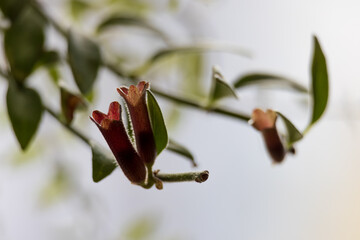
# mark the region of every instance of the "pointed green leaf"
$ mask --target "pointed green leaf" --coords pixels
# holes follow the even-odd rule
[[[97,76],[98,70],[100,66],[101,62],[101,57],[99,47],[92,41],[85,37],[70,31],[68,39],[68,56],[70,65],[75,81],[81,92],[85,95],[91,92],[92,88]]]
[[[17,86],[17,84],[11,82],[8,89],[7,94],[7,107],[10,120],[15,134],[20,145],[23,151],[25,150],[35,134],[38,128],[42,115],[43,109],[40,97],[38,93],[34,90],[29,88]]]
[[[212,93],[210,99],[210,103],[214,102],[223,98],[230,97],[238,98],[232,87],[225,82],[224,78],[220,72],[214,67],[213,66],[212,74],[212,78],[213,84]]]
[[[327,66],[325,57],[318,40],[314,35],[314,49],[312,67],[312,87],[313,107],[312,116],[310,126],[320,119],[325,110],[327,105],[329,88],[328,77]]]
[[[304,93],[308,93],[308,91],[306,88],[292,80],[278,75],[269,74],[265,73],[252,73],[240,77],[235,81],[234,86],[236,89],[252,85],[257,85],[269,83],[273,84],[277,84],[279,86],[285,86],[289,87],[294,90]]]
[[[288,147],[289,147],[294,143],[298,141],[303,138],[303,136],[301,132],[293,125],[291,121],[284,116],[284,115],[279,112],[276,112],[277,114],[283,121],[287,130],[287,139]]]
[[[168,150],[183,156],[184,157],[190,160],[194,167],[198,166],[197,165],[193,156],[191,152],[184,146],[172,140],[169,140],[169,145],[168,143],[167,150]]]
[[[4,42],[5,54],[11,68],[12,75],[19,81],[23,81],[33,70],[36,64],[41,57],[43,52],[44,38],[44,21],[30,8],[26,8],[11,26],[8,30],[5,31]]]
[[[94,182],[98,182],[100,181],[112,173],[113,171],[117,166],[116,161],[105,152],[106,151],[101,149],[97,146],[93,146],[92,149],[92,174],[93,180]]]
[[[161,150],[165,149],[168,144],[168,136],[167,131],[162,113],[160,108],[154,96],[151,92],[151,91],[147,90],[147,105],[149,113],[152,129],[154,133],[155,142],[157,154],[158,155],[163,151]]]

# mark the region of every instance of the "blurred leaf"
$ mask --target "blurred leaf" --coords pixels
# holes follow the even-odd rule
[[[200,44],[196,44],[190,45],[173,47],[161,50],[154,54],[145,64],[134,70],[133,75],[141,75],[147,71],[151,66],[159,60],[170,55],[177,54],[200,53],[212,51],[228,52],[246,57],[250,57],[250,53],[243,49],[235,46],[231,46],[227,44],[202,43],[198,43]]]
[[[179,4],[178,0],[169,0],[169,4],[168,6],[171,11],[174,11],[178,9],[179,8]]]
[[[151,92],[151,91],[147,90],[147,103],[149,114],[151,124],[154,135],[157,154],[158,156],[162,151],[168,144],[168,136],[167,131],[163,117],[161,110],[154,96]]]
[[[304,93],[308,93],[308,90],[304,87],[292,80],[281,76],[271,74],[263,73],[252,73],[240,77],[235,81],[234,86],[236,89],[241,88],[246,86],[255,85],[259,85],[269,83],[273,84],[277,84],[280,86],[286,86],[291,88],[294,90]]]
[[[188,159],[192,162],[193,166],[196,167],[197,165],[193,156],[191,152],[184,146],[172,140],[169,140],[169,145],[168,143],[167,150],[168,150],[183,156],[184,157]]]
[[[13,21],[16,19],[16,18],[28,3],[30,1],[28,0],[1,0],[0,3],[0,8],[4,15]]]
[[[53,81],[53,82],[57,84],[59,82],[60,78],[60,73],[57,67],[52,65],[48,66],[46,66],[47,73],[48,73],[50,77]]]
[[[213,67],[212,72],[212,84],[213,84],[212,88],[212,92],[210,98],[210,104],[211,104],[216,101],[222,99],[222,98],[231,97],[237,98],[237,96],[232,87],[226,83],[223,76],[222,75],[216,67]]]
[[[70,31],[68,38],[68,51],[69,61],[71,68],[75,81],[81,92],[85,95],[91,91],[94,83],[96,79],[99,67],[100,67],[101,61],[100,51],[98,46],[87,38],[78,34],[74,32]]]
[[[166,115],[165,120],[166,118],[166,123],[167,129],[174,129],[178,126],[181,121],[182,117],[181,110],[179,109],[179,105],[175,103],[171,103],[170,108],[167,112],[166,110]]]
[[[41,56],[37,64],[41,66],[50,66],[55,64],[59,62],[60,61],[60,57],[58,52],[56,51],[51,50],[49,51],[44,51]]]
[[[210,43],[205,43],[201,44],[196,44],[185,46],[179,46],[161,50],[151,57],[150,62],[154,62],[161,58],[171,54],[176,54],[181,53],[179,54],[190,53],[199,53],[213,51],[227,52],[237,54],[243,56],[248,57],[251,55],[247,51],[238,47],[237,47],[226,45]]]
[[[33,71],[34,67],[43,54],[44,36],[44,21],[30,8],[26,8],[11,26],[8,30],[5,31],[4,42],[5,54],[10,65],[12,74],[17,80],[22,81]]]
[[[7,94],[7,107],[10,120],[15,134],[20,145],[23,151],[25,150],[36,132],[40,122],[42,115],[43,109],[40,97],[38,93],[35,90],[17,85],[15,82],[11,82],[8,89]]]
[[[203,76],[204,68],[204,58],[201,54],[195,53],[178,56],[177,55],[178,59],[176,65],[181,71],[182,77],[182,81],[178,81],[182,88],[184,86],[184,91],[195,96],[199,96],[204,97],[208,95],[205,93],[203,85],[204,80]]]
[[[64,87],[60,87],[61,103],[61,107],[62,113],[65,118],[66,121],[69,125],[72,121],[74,116],[74,112],[79,108],[85,108],[86,104],[83,98],[80,96],[72,93],[65,88]]]
[[[147,217],[142,217],[130,225],[126,232],[125,233],[125,239],[130,240],[143,240],[147,239],[152,236],[156,229],[156,223],[155,223],[153,218]]]
[[[32,163],[37,160],[41,159],[42,153],[43,155],[46,147],[43,146],[46,144],[39,143],[39,141],[38,140],[36,144],[34,143],[31,148],[24,152],[20,151],[19,152],[17,148],[10,148],[6,149],[7,152],[4,157],[0,156],[2,159],[6,159],[10,160],[12,165],[15,167],[19,167]]]
[[[91,5],[88,2],[79,0],[71,0],[68,2],[69,6],[71,15],[74,19],[77,19],[83,15],[86,11],[90,9]]]
[[[294,143],[298,141],[303,138],[303,136],[301,132],[293,125],[291,121],[284,116],[284,115],[279,112],[276,112],[279,117],[281,117],[284,123],[287,130],[287,143],[288,147],[291,147],[293,143]]]
[[[129,14],[129,13],[133,14],[142,15],[148,11],[149,9],[149,5],[148,1],[138,0],[107,0],[106,3],[110,4],[111,9],[112,9],[117,13],[121,12]]]
[[[313,110],[310,125],[313,125],[317,121],[318,121],[324,112],[326,108],[328,99],[329,86],[328,79],[328,74],[327,69],[326,60],[320,45],[317,38],[314,35],[314,49],[312,67],[312,88],[313,106]]]
[[[117,165],[114,159],[106,154],[105,151],[96,146],[92,146],[92,165],[93,171],[92,175],[93,179],[94,182],[98,182],[100,181],[112,173],[113,171],[117,166]]]
[[[69,190],[70,186],[68,173],[66,172],[64,167],[60,165],[59,164],[56,168],[56,172],[55,173],[44,188],[41,193],[41,201],[42,203],[47,205],[51,204],[55,202],[65,195],[68,190]]]
[[[109,27],[118,26],[134,26],[143,28],[151,31],[162,38],[166,41],[168,40],[166,36],[159,30],[155,27],[150,24],[144,19],[138,17],[127,15],[118,15],[114,16],[111,16],[100,23],[100,24],[97,29],[99,33],[109,28]]]

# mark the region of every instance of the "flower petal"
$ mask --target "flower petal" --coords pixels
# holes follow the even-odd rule
[[[125,128],[121,120],[121,106],[118,102],[114,102],[110,104],[109,113],[106,115],[98,111],[93,112],[93,120],[96,124],[103,135],[115,157],[121,168],[126,176],[131,182],[136,183],[141,183],[145,181],[146,175],[146,171],[145,166],[142,160],[135,150],[128,136]]]

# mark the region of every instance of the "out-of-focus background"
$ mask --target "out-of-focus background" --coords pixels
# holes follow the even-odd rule
[[[360,2],[351,0],[339,1],[331,0],[305,1],[283,0],[261,1],[226,0],[220,1],[182,0],[154,1],[118,1],[144,12],[151,22],[169,35],[177,44],[198,41],[211,41],[240,46],[253,54],[251,59],[227,53],[207,53],[203,55],[204,87],[208,86],[212,65],[219,65],[226,79],[231,82],[239,75],[247,72],[262,71],[276,73],[291,77],[304,85],[309,85],[313,34],[317,36],[327,57],[330,82],[330,101],[325,115],[296,147],[296,156],[288,156],[282,165],[273,165],[265,150],[260,134],[246,124],[237,120],[182,107],[181,116],[176,124],[170,118],[178,118],[172,107],[160,97],[159,103],[165,110],[171,136],[186,145],[194,154],[201,169],[210,170],[210,179],[203,184],[191,183],[164,184],[164,190],[146,190],[130,184],[119,169],[98,184],[91,179],[91,153],[89,148],[68,133],[49,116],[45,115],[43,122],[31,147],[25,154],[20,153],[7,116],[5,102],[6,82],[0,82],[0,202],[0,239],[131,239],[158,239],[162,240],[203,239],[294,240],[341,239],[360,239],[360,175],[359,149],[360,93],[358,60],[360,56]],[[307,98],[297,93],[281,90],[252,87],[239,91],[240,100],[227,103],[234,108],[250,113],[254,107],[278,109],[287,116],[302,130],[310,118]],[[136,37],[139,29],[126,28],[111,31],[99,39],[105,47],[104,51],[128,54],[135,65],[145,55],[162,46],[157,39]],[[87,117],[94,108],[105,112],[110,101],[119,100],[116,89],[120,84],[113,75],[103,69],[97,83],[98,94],[89,111],[76,118],[74,124],[105,146],[105,142],[100,133]],[[76,5],[70,8],[67,1],[44,1],[40,2],[49,14],[66,27],[70,26],[88,34],[96,21],[91,14],[77,15]],[[164,172],[184,172],[193,170],[189,162],[170,152],[163,152],[154,165]],[[166,89],[174,86],[173,75],[181,73],[181,67],[173,63],[175,70],[169,70],[162,76],[150,72],[147,79],[154,85]],[[40,89],[45,96],[50,96],[49,104],[56,106],[57,95],[41,81],[47,74],[41,71],[31,78],[31,84]],[[51,38],[46,43],[62,50],[67,49],[64,41],[53,29],[49,29]],[[71,80],[70,69],[63,69],[63,77]],[[178,92],[192,95],[191,90],[179,87]],[[0,63],[5,65],[3,56]]]

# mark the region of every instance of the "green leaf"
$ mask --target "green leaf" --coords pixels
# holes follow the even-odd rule
[[[117,166],[117,165],[114,159],[104,152],[106,151],[101,149],[97,146],[92,146],[92,166],[93,170],[92,174],[93,180],[94,182],[98,182],[100,181],[112,173],[113,171]]]
[[[169,140],[169,145],[168,143],[167,150],[168,150],[183,156],[184,157],[190,160],[194,167],[198,166],[197,165],[193,156],[191,152],[184,146],[172,140]]]
[[[248,51],[236,46],[231,46],[227,44],[202,43],[198,43],[198,44],[179,46],[169,48],[161,50],[156,53],[143,65],[133,71],[132,75],[141,75],[151,68],[154,63],[163,58],[175,54],[201,53],[208,52],[227,52],[235,54],[246,57],[250,57],[250,53]]]
[[[293,143],[297,142],[298,141],[303,138],[303,136],[301,132],[293,125],[291,121],[284,116],[284,115],[279,112],[276,112],[276,113],[283,121],[287,130],[287,141],[288,147],[291,147]]]
[[[49,51],[44,51],[41,56],[37,64],[40,66],[52,66],[59,62],[60,60],[60,56],[58,52],[56,51],[51,50]]]
[[[150,24],[144,19],[139,18],[139,17],[127,15],[117,15],[115,16],[111,16],[100,23],[97,29],[98,32],[100,33],[110,27],[117,26],[134,26],[143,28],[151,31],[162,38],[166,41],[168,41],[168,40],[167,36],[163,35],[165,34]]]
[[[214,102],[223,98],[230,97],[238,98],[232,87],[226,83],[223,76],[222,75],[216,67],[213,67],[212,72],[212,79],[213,83],[212,92],[210,99],[210,104]]]
[[[57,165],[55,170],[56,170],[52,177],[52,178],[47,181],[45,186],[42,190],[40,194],[41,199],[41,203],[45,205],[50,205],[61,200],[62,200],[62,198],[66,196],[70,189],[72,184],[71,183],[69,173],[65,168],[65,167],[61,165]]]
[[[126,235],[121,239],[134,240],[140,240],[153,239],[152,237],[154,234],[158,224],[157,221],[154,221],[154,216],[143,216],[130,224],[126,230],[124,235]]]
[[[168,136],[167,131],[162,113],[160,108],[154,96],[151,92],[151,91],[147,90],[147,105],[149,113],[150,120],[153,132],[154,132],[155,143],[156,147],[157,155],[161,153],[163,149],[165,149],[168,144]]]
[[[153,57],[149,60],[153,62],[158,60],[159,59],[168,55],[180,53],[180,54],[189,53],[201,53],[205,52],[214,51],[227,52],[236,54],[247,57],[251,57],[250,56],[249,52],[245,50],[235,46],[231,46],[227,45],[210,43],[205,43],[201,44],[197,44],[185,46],[181,46],[169,48],[167,49],[161,50],[154,55],[153,56]]]
[[[88,2],[80,0],[70,0],[68,4],[69,4],[70,11],[71,15],[74,19],[77,19],[82,16],[85,12],[91,8],[91,6]]]
[[[176,60],[173,67],[180,70],[182,81],[179,81],[179,85],[184,91],[190,95],[206,97],[208,93],[204,91],[204,84],[205,78],[203,77],[204,69],[204,55],[193,53],[184,55],[176,56]]]
[[[12,20],[12,21],[16,19],[17,17],[27,4],[28,4],[29,0],[1,0],[0,3],[0,8],[4,15],[5,16]]]
[[[278,84],[278,86],[285,86],[289,87],[294,90],[304,93],[308,93],[308,91],[306,88],[292,80],[288,78],[282,77],[282,76],[265,73],[251,73],[240,77],[235,81],[234,86],[236,89],[252,85],[257,85],[269,83],[274,84]]]
[[[5,31],[4,42],[5,54],[11,68],[11,71],[16,80],[23,81],[33,70],[36,64],[43,54],[44,36],[44,21],[30,8],[26,8],[11,26],[8,30]]]
[[[125,111],[126,115],[127,126],[126,128],[129,138],[133,145],[134,144],[135,146],[135,138],[133,126],[131,120],[131,118],[129,110],[127,104],[124,104]]]
[[[68,54],[70,66],[76,83],[82,93],[85,95],[91,91],[94,83],[96,79],[99,67],[100,67],[101,61],[100,49],[96,44],[87,38],[78,34],[74,32],[70,31],[68,38]]]
[[[314,35],[314,49],[312,67],[312,89],[313,107],[312,116],[311,120],[310,125],[312,125],[320,119],[325,110],[327,105],[329,88],[328,77],[327,67],[326,60],[320,45],[317,38]]]
[[[8,89],[7,94],[7,107],[9,116],[14,132],[21,147],[23,151],[26,149],[36,132],[38,128],[42,115],[43,109],[40,97],[38,93],[34,90],[29,88],[18,86],[15,82],[11,82]]]

